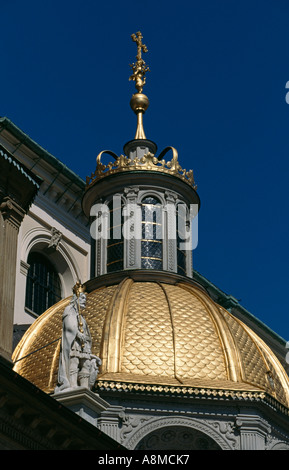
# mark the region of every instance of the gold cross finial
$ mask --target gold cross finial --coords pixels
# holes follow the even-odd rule
[[[133,40],[133,41],[137,43],[137,57],[136,55],[137,60],[141,60],[142,58],[142,54],[141,56],[142,50],[145,54],[148,50],[146,46],[147,45],[142,44],[142,41],[143,37],[140,31],[139,30],[136,34],[132,34],[131,36]]]
[[[142,93],[143,87],[146,82],[145,73],[149,71],[149,67],[145,63],[145,62],[142,58],[142,52],[146,53],[148,50],[146,46],[142,42],[143,37],[140,31],[135,34],[131,35],[132,39],[137,45],[137,54],[136,59],[137,59],[136,63],[130,64],[130,66],[134,73],[130,76],[129,80],[134,80],[136,88],[138,93]]]

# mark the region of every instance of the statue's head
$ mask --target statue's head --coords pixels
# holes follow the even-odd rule
[[[85,286],[79,281],[74,285],[73,290],[73,298],[72,302],[75,303],[76,301],[80,308],[84,309],[86,305],[86,299]]]
[[[79,307],[83,309],[85,308],[86,304],[86,294],[85,292],[81,292],[79,295]]]

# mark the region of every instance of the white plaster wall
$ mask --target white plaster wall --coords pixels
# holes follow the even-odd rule
[[[58,219],[55,215],[51,215],[35,204],[33,204],[28,214],[25,216],[19,231],[17,256],[16,277],[15,302],[14,313],[14,324],[31,324],[35,320],[35,316],[25,310],[25,299],[27,268],[27,259],[31,250],[43,251],[47,249],[51,236],[51,228],[54,227],[62,233],[62,237],[57,249],[44,253],[54,265],[59,273],[61,284],[63,298],[70,296],[72,292],[72,287],[79,278],[83,282],[89,279],[90,261],[89,256],[90,252],[90,248],[87,235],[87,240],[73,232],[68,227],[72,224],[65,216],[65,211],[58,211]],[[89,228],[82,227],[84,233],[89,233]]]

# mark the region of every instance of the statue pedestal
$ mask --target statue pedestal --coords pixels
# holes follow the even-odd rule
[[[107,434],[114,439],[119,442],[119,433],[120,413],[124,411],[124,407],[111,405],[97,394],[84,387],[78,387],[76,388],[66,389],[60,392],[54,393],[52,397],[78,415],[89,422],[96,427]]]
[[[100,416],[101,412],[106,410],[110,407],[109,403],[104,400],[97,394],[93,392],[87,388],[81,387],[66,389],[63,391],[53,394],[52,397],[71,410],[77,414],[82,418],[85,419],[95,426],[97,426],[98,417]]]

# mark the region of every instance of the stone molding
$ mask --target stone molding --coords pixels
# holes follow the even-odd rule
[[[179,426],[186,427],[200,431],[211,438],[220,446],[222,450],[233,450],[233,446],[225,439],[224,434],[220,433],[213,424],[210,424],[206,421],[189,417],[184,417],[180,416],[170,417],[161,417],[153,418],[145,423],[141,422],[141,427],[131,431],[129,436],[121,443],[126,447],[131,450],[135,449],[138,443],[147,435],[156,430],[170,426]]]

